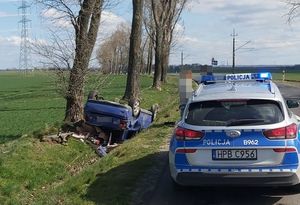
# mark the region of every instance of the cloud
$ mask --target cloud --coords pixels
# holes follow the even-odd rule
[[[186,62],[194,63],[210,63],[210,60],[213,56],[221,62],[228,61],[231,65],[232,51],[232,38],[230,35],[234,27],[238,35],[236,38],[237,47],[250,40],[252,41],[244,48],[253,48],[251,49],[241,49],[237,51],[237,64],[266,64],[279,63],[283,64],[288,63],[299,63],[298,56],[300,53],[300,19],[289,24],[287,22],[287,15],[289,8],[285,2],[280,0],[241,0],[237,1],[225,0],[194,0],[189,3],[188,8],[189,12],[185,12],[183,19],[188,18],[187,22],[185,19],[186,36],[179,41],[187,55]],[[178,54],[177,58],[173,58],[174,62],[178,62]]]
[[[6,37],[0,36],[0,46],[8,46],[19,47],[21,43],[21,37],[19,36],[12,36]],[[43,39],[35,39],[29,38],[28,40],[29,44],[42,44],[46,45],[47,44],[47,40]]]
[[[42,11],[41,15],[52,23],[53,23],[54,26],[61,28],[71,28],[72,24],[71,23],[67,18],[63,12],[59,11],[58,10],[54,8],[49,8],[51,9],[46,9]]]
[[[264,0],[265,1],[257,0],[250,0],[252,1],[244,0],[235,1],[225,0],[213,0],[215,1],[207,0],[202,0],[200,1],[193,1],[190,6],[190,11],[197,14],[204,13],[219,16],[222,20],[233,25],[244,26],[256,28],[260,28],[276,24],[286,24],[287,18],[288,9],[287,5],[284,1]]]
[[[103,37],[106,37],[112,33],[117,29],[120,24],[128,24],[128,22],[122,17],[117,15],[112,12],[108,11],[103,11],[102,13],[101,20],[101,24],[99,28],[100,35]]]
[[[7,3],[16,2],[20,2],[20,0],[0,0],[0,3]]]
[[[15,17],[20,15],[17,14],[13,14],[1,11],[0,12],[0,18],[9,17]]]
[[[103,11],[101,17],[101,24],[99,28],[100,33],[102,36],[106,36],[112,33],[118,26],[119,25],[123,23],[125,24],[127,23],[125,19],[117,15],[112,12],[107,11]],[[43,17],[49,20],[56,26],[60,28],[70,28],[73,26],[72,25],[69,19],[65,18],[65,14],[53,8],[42,11],[42,15]]]
[[[19,36],[15,36],[5,37],[0,36],[0,45],[11,46],[19,46],[21,42],[21,38]]]

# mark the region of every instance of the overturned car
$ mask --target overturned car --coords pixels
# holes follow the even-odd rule
[[[85,119],[87,124],[98,127],[105,132],[113,136],[114,141],[121,141],[125,140],[129,138],[136,133],[140,131],[149,127],[155,118],[158,109],[158,105],[153,105],[150,110],[142,109],[139,106],[139,102],[137,101],[131,103],[131,106],[111,101],[105,100],[102,97],[98,98],[97,92],[93,91],[89,95],[86,104],[84,108]]]

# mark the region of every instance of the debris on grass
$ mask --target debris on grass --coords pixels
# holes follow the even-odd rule
[[[60,131],[56,134],[46,135],[41,137],[40,140],[41,142],[56,143],[64,145],[67,145],[69,138],[73,138],[89,145],[90,145],[100,157],[102,157],[106,156],[108,152],[117,147],[119,144],[114,141],[112,133],[108,134],[98,127],[95,127],[87,124],[83,121],[72,124],[68,123],[70,124],[63,126],[64,130]]]

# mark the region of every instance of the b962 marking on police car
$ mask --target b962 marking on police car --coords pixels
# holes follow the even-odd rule
[[[243,144],[246,145],[258,145],[259,144],[259,140],[243,140]]]

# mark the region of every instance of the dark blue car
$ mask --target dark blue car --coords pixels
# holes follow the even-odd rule
[[[129,137],[143,129],[148,128],[151,124],[155,116],[156,111],[150,111],[143,109],[137,108],[133,108],[129,106],[110,101],[89,99],[86,104],[84,110],[86,123],[100,128],[106,132],[113,133],[116,137],[118,141],[127,140]]]

